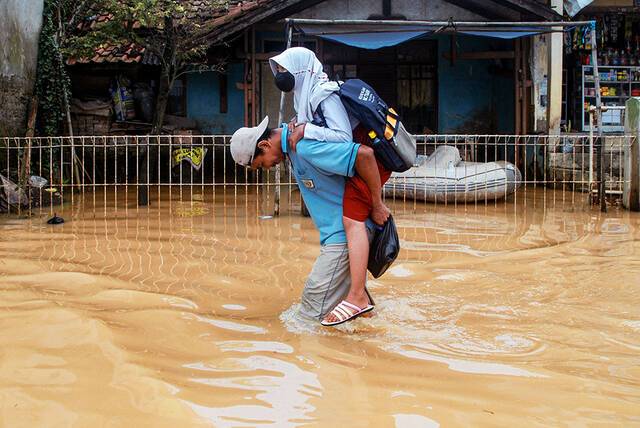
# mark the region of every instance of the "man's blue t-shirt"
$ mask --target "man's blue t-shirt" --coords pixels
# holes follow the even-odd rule
[[[359,144],[353,143],[340,143],[320,142],[315,140],[303,139],[297,143],[295,151],[288,151],[287,140],[287,130],[285,126],[282,133],[282,150],[289,157],[292,167],[293,173],[297,181],[303,198],[313,221],[320,233],[320,245],[347,243],[342,219],[343,207],[343,199],[346,177],[352,177],[355,173],[355,165]]]

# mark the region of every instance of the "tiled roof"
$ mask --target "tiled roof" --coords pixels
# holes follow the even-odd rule
[[[205,34],[200,36],[199,39],[205,38],[214,43],[218,43],[224,38],[232,32],[236,32],[250,25],[250,20],[239,20],[237,26],[235,21],[248,15],[255,15],[260,13],[260,11],[275,11],[286,2],[282,0],[253,0],[251,1],[229,1],[226,13],[208,20],[205,25],[210,29]]]
[[[113,15],[109,13],[99,13],[87,17],[77,25],[78,30],[84,31],[88,31],[93,29],[105,22],[110,21],[113,17]],[[137,29],[141,27],[140,22],[135,22],[132,28]]]
[[[190,20],[197,19],[205,21],[226,15],[228,9],[237,6],[240,1],[210,0],[182,0],[182,5],[185,11],[184,15],[176,16],[176,18],[185,18]],[[94,28],[102,23],[112,19],[114,15],[107,13],[98,13],[89,16],[82,22],[77,27],[82,30],[89,30]],[[136,22],[133,28],[140,28],[140,23]]]
[[[276,3],[280,0],[256,0],[248,1],[226,0],[182,0],[185,11],[185,18],[190,20],[199,19],[208,27],[213,29],[225,25],[233,25],[233,21],[241,17],[248,12],[259,9],[268,9],[272,3]],[[159,64],[159,59],[150,53],[146,53],[143,47],[132,44],[120,47],[108,46],[96,49],[94,57],[79,59],[72,58],[67,61],[67,65],[94,63],[128,63]],[[109,14],[95,14],[82,22],[78,28],[82,30],[90,30],[102,23],[108,21],[114,17]],[[134,23],[134,28],[140,28],[140,23]]]
[[[207,20],[227,14],[226,13],[229,8],[240,2],[236,1],[225,1],[217,0],[219,1],[203,0],[183,0],[183,4],[185,11],[186,18],[191,19],[196,19]]]
[[[213,20],[212,24],[225,23],[234,19],[242,15],[246,12],[257,8],[261,6],[266,7],[273,0],[255,0],[253,1],[244,1],[230,2],[226,13],[218,17]]]
[[[67,65],[94,63],[138,63],[151,65],[155,65],[159,64],[159,60],[156,56],[149,52],[143,47],[132,43],[124,46],[105,46],[97,48],[93,57],[89,58],[80,58],[82,59],[71,58],[67,60]]]

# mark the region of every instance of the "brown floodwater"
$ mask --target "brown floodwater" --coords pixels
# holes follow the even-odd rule
[[[467,426],[640,426],[640,214],[613,209],[606,215],[584,206],[584,195],[539,190],[519,193],[515,202],[468,205],[392,204],[403,248],[397,263],[382,277],[369,283],[378,304],[374,314],[337,329],[305,324],[293,315],[305,280],[318,252],[318,236],[310,220],[288,209],[277,219],[260,218],[261,206],[254,195],[220,194],[204,196],[197,191],[154,200],[150,208],[134,208],[134,195],[75,195],[73,204],[55,210],[68,221],[58,226],[46,225],[49,209],[29,218],[0,217],[0,427],[63,426],[392,426],[404,427]]]

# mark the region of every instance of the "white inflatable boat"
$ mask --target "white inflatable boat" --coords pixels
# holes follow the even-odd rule
[[[384,193],[386,197],[407,199],[432,202],[470,202],[502,199],[514,192],[521,184],[521,175],[516,166],[508,162],[503,161],[480,163],[462,161],[458,149],[452,146],[440,146],[429,156],[418,156],[415,166],[402,173],[394,173],[384,187]]]

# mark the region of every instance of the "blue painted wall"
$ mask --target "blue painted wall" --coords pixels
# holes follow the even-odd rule
[[[490,66],[497,67],[495,60],[456,60],[452,67],[448,59],[443,58],[443,53],[450,51],[450,38],[446,36],[438,36],[438,90],[439,96],[438,123],[438,133],[460,133],[483,132],[512,133],[514,129],[515,112],[514,81],[512,76],[501,76],[490,72]],[[473,36],[458,35],[457,40],[458,52],[501,50],[512,50],[512,41]],[[512,71],[513,60],[504,61]]]
[[[187,117],[196,120],[200,131],[207,134],[231,134],[236,130],[244,125],[244,98],[243,91],[237,88],[236,83],[243,82],[243,73],[244,67],[242,63],[229,64],[226,71],[227,79],[228,108],[227,113],[220,113],[219,74],[215,72],[195,73],[187,74]]]
[[[514,133],[514,110],[515,106],[513,77],[496,75],[490,71],[490,67],[497,67],[494,60],[457,60],[453,66],[442,55],[450,50],[450,40],[448,36],[437,36],[438,48],[438,133],[481,133],[485,132]],[[236,87],[236,82],[243,82],[243,63],[229,64],[227,69],[228,113],[220,113],[219,81],[217,73],[188,74],[187,93],[187,116],[196,120],[202,133],[231,134],[240,127],[244,126],[244,93]],[[498,50],[512,50],[512,41],[479,37],[458,35],[457,40],[458,52],[464,52]],[[277,33],[259,34],[257,46],[261,50],[262,39],[278,39],[282,35]],[[511,69],[514,64],[511,60],[505,62]]]

